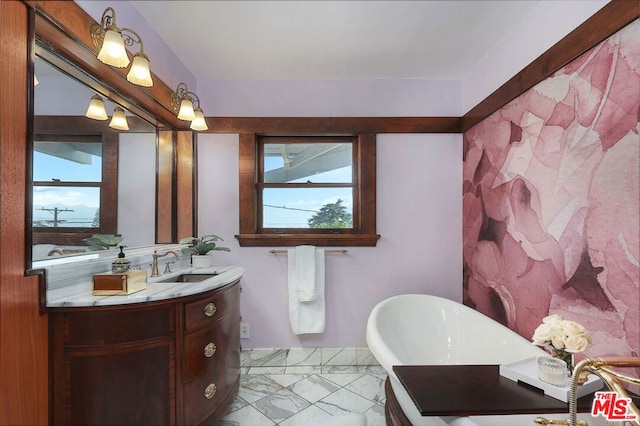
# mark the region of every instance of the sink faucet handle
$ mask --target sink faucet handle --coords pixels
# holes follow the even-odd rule
[[[164,272],[163,272],[164,274],[171,273],[170,265],[174,263],[174,261],[168,261],[167,263],[166,261]]]

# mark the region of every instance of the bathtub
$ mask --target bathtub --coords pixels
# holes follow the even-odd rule
[[[537,415],[529,415],[453,417],[422,417],[393,372],[393,365],[448,365],[505,364],[532,357],[547,355],[543,350],[508,328],[467,306],[447,299],[428,295],[408,294],[389,298],[375,306],[368,319],[366,331],[367,344],[372,353],[388,374],[386,414],[388,424],[404,424],[407,420],[395,421],[389,404],[397,402],[406,418],[415,426],[427,425],[432,426],[454,425],[475,426],[517,426],[534,425],[533,420]],[[578,416],[592,426],[599,425],[597,418],[586,414]],[[560,413],[543,416],[552,419],[566,419],[569,414]]]

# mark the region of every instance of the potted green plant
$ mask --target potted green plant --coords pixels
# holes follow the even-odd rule
[[[201,238],[193,237],[188,237],[184,238],[179,241],[180,244],[189,244],[189,246],[182,249],[182,253],[186,255],[190,254],[191,256],[193,267],[207,267],[211,265],[211,258],[208,253],[215,250],[220,251],[225,251],[229,252],[230,248],[216,245],[218,241],[225,241],[220,237],[213,234],[208,234],[200,237]]]

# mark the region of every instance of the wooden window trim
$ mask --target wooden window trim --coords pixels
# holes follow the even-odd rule
[[[253,133],[240,133],[239,138],[239,233],[236,237],[242,247],[289,246],[305,245],[328,246],[375,246],[380,236],[376,232],[376,135],[372,133],[359,133],[354,139],[355,160],[357,164],[357,180],[358,184],[354,190],[354,219],[353,230],[347,233],[328,233],[324,230],[316,233],[268,233],[260,231],[259,226],[258,178],[259,166],[257,135]]]

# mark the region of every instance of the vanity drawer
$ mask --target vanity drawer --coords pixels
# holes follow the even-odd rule
[[[204,373],[218,363],[225,361],[229,362],[234,360],[233,353],[236,341],[237,327],[234,327],[235,322],[239,321],[239,315],[229,311],[227,315],[214,326],[205,328],[189,334],[185,338],[185,365],[184,372],[186,381],[191,380]]]
[[[184,311],[185,319],[185,330],[190,331],[209,324],[213,324],[223,317],[230,308],[239,303],[240,288],[239,281],[216,290],[205,297],[192,302],[185,303]]]
[[[210,416],[219,406],[226,396],[227,387],[224,382],[224,375],[218,372],[224,370],[222,363],[220,366],[213,369],[202,376],[188,383],[184,387],[184,423],[188,425],[197,425]]]

